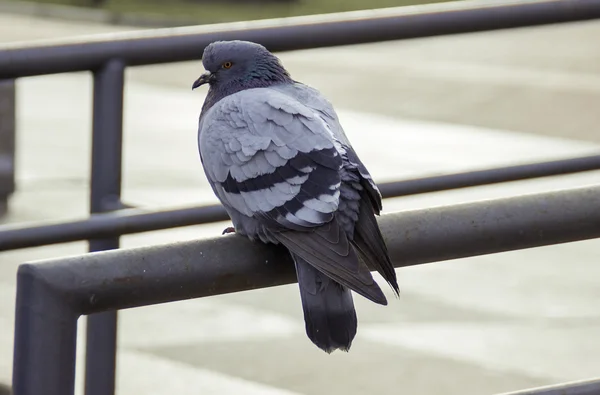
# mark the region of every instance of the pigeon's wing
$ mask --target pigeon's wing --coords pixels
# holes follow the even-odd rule
[[[369,199],[377,216],[382,209],[382,200],[380,192],[367,169],[355,152],[351,144],[342,127],[337,114],[332,104],[317,90],[307,85],[298,82],[294,84],[282,85],[273,88],[284,94],[296,99],[315,112],[326,122],[333,136],[340,144],[346,154],[345,158],[350,166],[355,168],[360,174]]]
[[[343,151],[326,122],[314,111],[290,97],[269,89],[252,89],[232,95],[220,101],[207,112],[201,124],[199,142],[205,172],[215,192],[224,205],[260,222],[272,232],[274,237],[285,245],[292,253],[301,257],[320,271],[353,290],[378,303],[386,304],[385,297],[372,277],[367,266],[361,262],[334,217],[339,205]]]
[[[337,114],[331,103],[317,90],[309,86],[299,83],[289,85],[283,85],[276,88],[281,92],[296,99],[317,113],[328,125],[334,137],[339,143],[342,149],[346,170],[356,172],[359,176],[359,184],[357,192],[359,208],[357,221],[352,224],[353,242],[362,260],[371,268],[378,271],[388,282],[397,294],[399,290],[395,271],[390,259],[389,254],[374,215],[379,215],[382,209],[382,197],[378,188],[367,169],[354,150],[341,125]]]
[[[277,232],[273,236],[292,252],[294,259],[298,263],[297,257],[307,262],[332,279],[374,302],[379,304],[386,305],[387,301],[383,293],[373,278],[367,265],[357,257],[357,253],[338,222],[334,219],[328,223],[318,227],[308,232]]]
[[[206,174],[220,200],[226,205],[249,217],[264,221],[266,225],[285,229],[304,230],[322,225],[332,220],[339,203],[340,173],[342,158],[336,147],[336,143],[329,127],[317,113],[289,97],[272,90],[264,88],[243,91],[222,99],[206,113],[201,123],[199,140],[201,156]]]

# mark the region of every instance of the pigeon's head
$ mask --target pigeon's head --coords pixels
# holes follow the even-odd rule
[[[270,85],[292,81],[290,76],[281,63],[278,58],[261,45],[246,41],[218,41],[212,43],[205,48],[202,60],[206,72],[199,77],[192,85],[192,90],[204,84],[210,84],[211,90],[216,89],[226,90],[231,93],[245,89],[270,86]]]

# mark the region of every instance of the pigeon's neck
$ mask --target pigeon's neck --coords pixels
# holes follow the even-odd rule
[[[290,76],[285,69],[274,68],[269,70],[259,70],[259,73],[248,75],[246,79],[232,81],[227,84],[219,84],[211,85],[202,108],[201,116],[209,110],[214,105],[222,99],[238,92],[245,90],[259,88],[265,88],[278,85],[290,83],[294,83],[294,81]]]

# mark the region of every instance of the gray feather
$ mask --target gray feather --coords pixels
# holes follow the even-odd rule
[[[337,171],[342,167],[342,160],[335,149],[329,133],[323,126],[323,120],[312,110],[289,97],[269,89],[251,89],[225,98],[211,108],[204,117],[199,135],[199,144],[206,174],[211,183],[217,183],[217,194],[224,204],[250,217],[265,219],[285,227],[291,224],[303,227],[318,226],[330,220],[339,203],[339,192],[335,187],[340,181]],[[236,121],[237,128],[230,127],[232,118]],[[260,127],[261,123],[272,127]]]

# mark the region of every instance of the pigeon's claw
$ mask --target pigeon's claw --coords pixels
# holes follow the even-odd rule
[[[228,227],[223,230],[222,235],[228,234],[231,233],[235,233],[235,231],[234,227]]]

